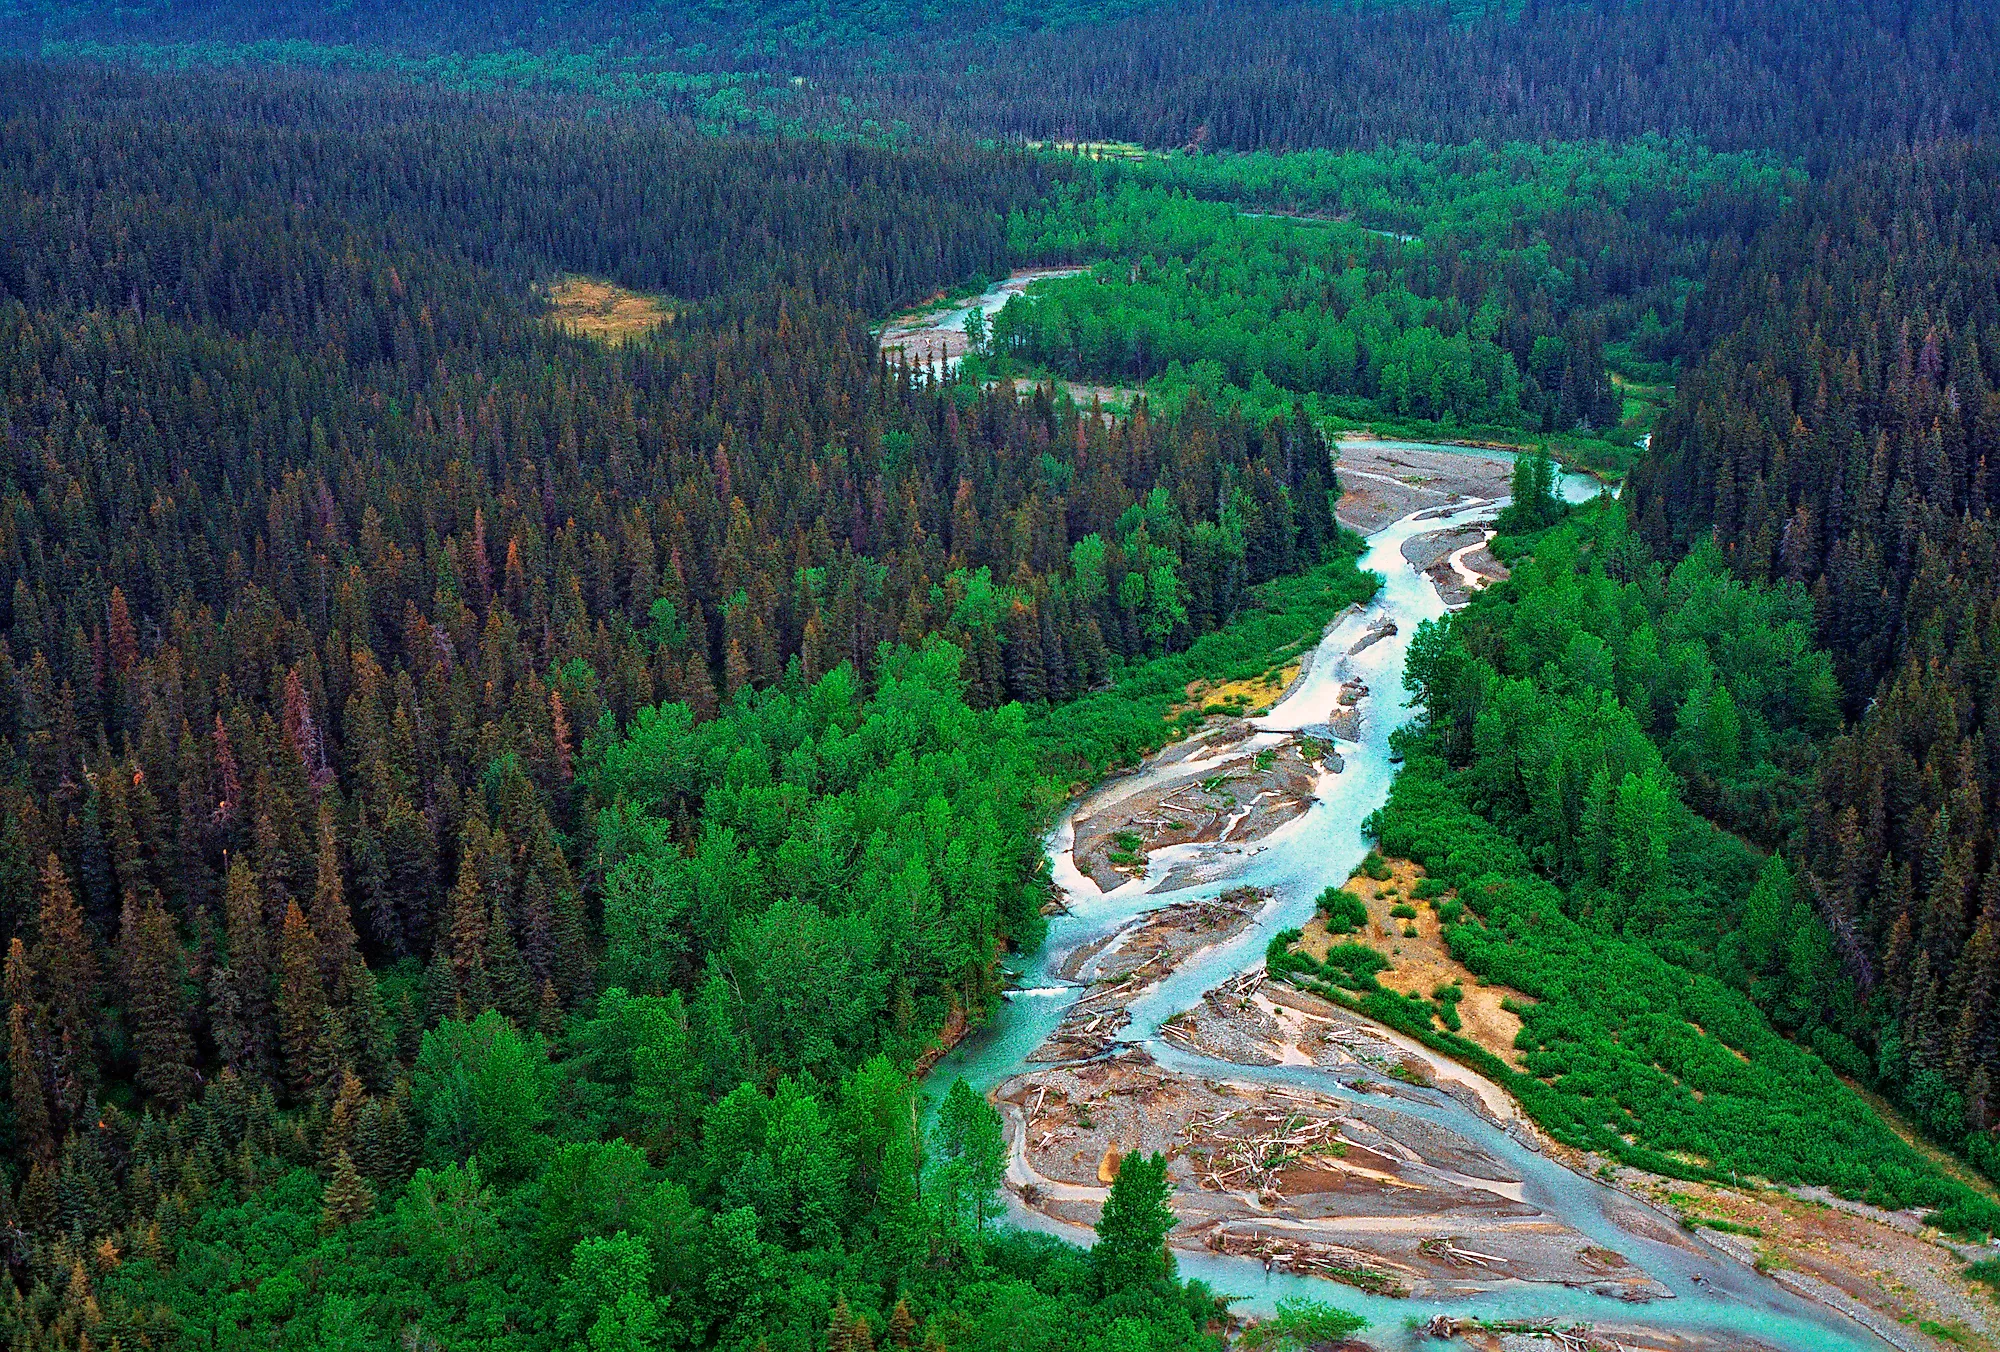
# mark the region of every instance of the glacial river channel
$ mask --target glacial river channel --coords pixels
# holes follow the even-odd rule
[[[1023,1059],[1047,1037],[1083,989],[1056,976],[1065,955],[1147,911],[1239,884],[1270,889],[1275,899],[1246,932],[1195,955],[1135,1002],[1120,1044],[1141,1046],[1164,1070],[1248,1084],[1285,1085],[1351,1101],[1355,1094],[1327,1070],[1296,1066],[1250,1066],[1210,1059],[1158,1035],[1161,1023],[1239,973],[1258,967],[1274,933],[1307,922],[1322,888],[1345,879],[1369,848],[1361,824],[1386,798],[1397,766],[1390,760],[1389,735],[1412,717],[1400,681],[1409,641],[1421,622],[1446,613],[1433,584],[1404,560],[1404,540],[1449,526],[1489,520],[1501,504],[1469,502],[1450,514],[1414,513],[1373,534],[1361,566],[1379,573],[1385,584],[1367,608],[1343,618],[1323,637],[1308,675],[1256,725],[1268,742],[1326,721],[1343,681],[1358,676],[1371,689],[1359,742],[1339,742],[1345,771],[1323,776],[1310,809],[1263,839],[1227,878],[1179,890],[1147,891],[1200,845],[1154,850],[1145,876],[1105,893],[1074,866],[1067,813],[1047,838],[1052,870],[1069,912],[1052,917],[1046,942],[1018,974],[1018,989],[992,1019],[937,1064],[928,1083],[934,1098],[960,1076],[984,1092],[1031,1067]],[[1793,1352],[1853,1352],[1890,1346],[1869,1331],[1721,1253],[1703,1254],[1635,1234],[1612,1219],[1643,1204],[1532,1149],[1453,1097],[1429,1090],[1368,1097],[1372,1107],[1426,1117],[1489,1150],[1524,1179],[1523,1199],[1597,1243],[1621,1253],[1672,1292],[1672,1298],[1637,1304],[1554,1283],[1505,1281],[1436,1301],[1375,1296],[1318,1278],[1269,1271],[1256,1259],[1177,1248],[1180,1273],[1236,1297],[1238,1313],[1267,1313],[1280,1297],[1307,1297],[1352,1309],[1372,1321],[1362,1339],[1380,1348],[1444,1347],[1414,1327],[1440,1313],[1496,1320],[1556,1320],[1630,1329],[1639,1326],[1686,1335],[1714,1347],[1751,1345]],[[1032,1212],[1009,1190],[1009,1221],[1089,1244],[1090,1233]],[[1397,634],[1349,655],[1359,638],[1385,618],[1395,621]],[[1577,501],[1597,492],[1595,481],[1565,475],[1564,494]]]

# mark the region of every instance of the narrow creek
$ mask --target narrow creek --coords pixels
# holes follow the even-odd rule
[[[903,348],[914,361],[921,362],[938,353],[944,371],[956,369],[964,351],[964,330],[967,319],[976,309],[988,325],[1005,306],[1036,282],[1082,275],[1090,269],[1077,267],[1042,267],[1018,270],[990,285],[984,292],[941,309],[922,311],[891,320],[884,328],[880,340],[885,349]]]
[[[1454,511],[1414,513],[1373,534],[1361,566],[1381,575],[1384,585],[1370,605],[1339,620],[1322,639],[1309,672],[1280,704],[1253,723],[1267,741],[1325,722],[1344,681],[1358,677],[1371,689],[1360,740],[1338,742],[1345,769],[1322,777],[1309,810],[1233,856],[1212,846],[1174,845],[1153,851],[1145,875],[1105,893],[1079,871],[1072,856],[1072,808],[1047,838],[1054,877],[1070,910],[1052,918],[1046,943],[1017,976],[1019,988],[989,1023],[939,1061],[928,1080],[934,1098],[959,1077],[986,1093],[1029,1068],[1027,1056],[1048,1037],[1083,990],[1058,974],[1066,956],[1148,911],[1240,884],[1269,889],[1273,899],[1243,933],[1195,954],[1130,1006],[1131,1019],[1112,1051],[1137,1044],[1165,1071],[1248,1085],[1286,1086],[1350,1102],[1359,1097],[1329,1070],[1299,1065],[1251,1066],[1206,1057],[1159,1034],[1161,1024],[1237,974],[1260,967],[1271,936],[1310,919],[1320,890],[1345,879],[1369,848],[1361,823],[1385,801],[1395,772],[1387,739],[1412,716],[1400,684],[1408,643],[1420,623],[1447,611],[1433,584],[1405,560],[1401,545],[1413,536],[1491,518],[1500,504],[1467,502]],[[1641,1208],[1670,1232],[1679,1222],[1534,1150],[1457,1099],[1437,1090],[1404,1090],[1391,1097],[1367,1095],[1370,1108],[1423,1118],[1475,1142],[1520,1175],[1522,1199],[1598,1244],[1617,1251],[1672,1292],[1672,1298],[1637,1304],[1552,1282],[1498,1281],[1434,1299],[1377,1297],[1327,1280],[1270,1271],[1257,1259],[1177,1247],[1180,1273],[1238,1298],[1237,1312],[1268,1313],[1279,1298],[1306,1297],[1352,1309],[1372,1321],[1363,1339],[1379,1348],[1442,1347],[1414,1327],[1437,1314],[1500,1320],[1547,1320],[1649,1328],[1737,1347],[1745,1340],[1786,1352],[1846,1352],[1889,1347],[1871,1332],[1722,1254],[1648,1239],[1613,1219]],[[1175,890],[1146,890],[1202,849],[1235,865],[1225,878]],[[1089,1244],[1090,1232],[1031,1211],[1009,1190],[1010,1222]],[[1359,638],[1385,618],[1396,622],[1397,634],[1350,653]],[[1566,474],[1564,495],[1578,501],[1597,492],[1595,481]],[[1112,782],[1114,792],[1146,781],[1144,771]],[[1020,1125],[1009,1120],[1020,1168]]]

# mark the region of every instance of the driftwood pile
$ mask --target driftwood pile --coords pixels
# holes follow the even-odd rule
[[[1420,1251],[1455,1268],[1489,1270],[1493,1264],[1503,1264],[1507,1261],[1504,1257],[1482,1253],[1461,1247],[1454,1236],[1442,1236],[1425,1240],[1419,1246]]]
[[[1108,1049],[1129,1021],[1129,1013],[1121,1006],[1105,1009],[1080,1011],[1073,1007],[1047,1039],[1025,1058],[1029,1063],[1056,1064],[1092,1059]]]
[[[1270,1110],[1245,1108],[1219,1111],[1192,1118],[1182,1129],[1190,1162],[1198,1160],[1197,1176],[1202,1185],[1218,1191],[1253,1191],[1266,1206],[1282,1199],[1280,1184],[1283,1170],[1296,1165],[1333,1167],[1329,1157],[1346,1153],[1336,1118],[1308,1118],[1294,1112],[1274,1121]],[[1225,1130],[1240,1124],[1246,1131]]]
[[[1278,1270],[1297,1275],[1320,1276],[1372,1293],[1400,1299],[1410,1294],[1400,1275],[1377,1264],[1368,1255],[1340,1246],[1252,1232],[1246,1233],[1220,1229],[1210,1232],[1205,1243],[1211,1250],[1232,1256],[1245,1256],[1263,1259],[1267,1270]]]
[[[1117,949],[1098,960],[1099,983],[1073,1004],[1050,1036],[1025,1059],[1043,1064],[1091,1059],[1109,1048],[1130,1019],[1125,1008],[1156,981],[1165,976],[1182,956],[1212,937],[1226,934],[1262,906],[1268,894],[1254,888],[1238,887],[1211,899],[1174,904],[1143,918],[1129,930]]]
[[[1094,1058],[1106,1050],[1130,1020],[1126,1006],[1162,973],[1173,954],[1165,948],[1131,968],[1116,981],[1092,989],[1069,1008],[1055,1030],[1025,1059],[1034,1063],[1060,1063]]]
[[[1425,1332],[1434,1339],[1449,1340],[1471,1332],[1522,1335],[1546,1339],[1563,1352],[1628,1352],[1624,1344],[1583,1325],[1561,1326],[1551,1321],[1492,1321],[1458,1318],[1444,1313],[1432,1317],[1424,1326]]]

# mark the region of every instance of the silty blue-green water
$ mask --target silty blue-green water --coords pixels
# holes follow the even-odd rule
[[[1447,526],[1488,520],[1500,503],[1409,516],[1372,535],[1362,565],[1383,577],[1383,587],[1369,607],[1343,618],[1323,637],[1308,675],[1258,724],[1275,742],[1281,734],[1324,722],[1342,682],[1357,676],[1370,687],[1359,741],[1340,741],[1344,772],[1323,778],[1309,811],[1233,857],[1225,884],[1269,888],[1275,899],[1244,934],[1194,956],[1132,1005],[1121,1043],[1141,1046],[1166,1070],[1251,1084],[1293,1086],[1338,1099],[1355,1097],[1332,1073],[1315,1068],[1243,1066],[1203,1057],[1157,1036],[1160,1024],[1239,972],[1258,966],[1273,934],[1309,920],[1321,889],[1345,879],[1369,848],[1361,824],[1386,799],[1396,768],[1390,758],[1389,735],[1412,716],[1400,680],[1408,644],[1418,625],[1447,610],[1433,585],[1403,559],[1403,541]],[[1370,1318],[1369,1342],[1382,1347],[1439,1346],[1412,1328],[1435,1314],[1647,1326],[1708,1336],[1725,1347],[1740,1340],[1790,1352],[1856,1352],[1890,1346],[1872,1333],[1716,1251],[1708,1257],[1633,1234],[1610,1219],[1642,1204],[1535,1152],[1448,1094],[1399,1088],[1396,1098],[1369,1095],[1368,1104],[1433,1120],[1488,1150],[1524,1179],[1523,1199],[1594,1241],[1623,1254],[1673,1292],[1672,1298],[1638,1305],[1555,1284],[1510,1282],[1436,1300],[1381,1298],[1319,1279],[1265,1271],[1261,1261],[1198,1250],[1177,1250],[1181,1273],[1239,1297],[1238,1312],[1267,1313],[1278,1298],[1302,1296],[1336,1303]],[[1216,880],[1176,890],[1144,890],[1204,847],[1175,845],[1152,852],[1146,876],[1105,894],[1078,872],[1069,856],[1072,829],[1067,813],[1048,837],[1053,876],[1067,894],[1068,914],[1052,918],[1047,942],[1018,975],[1019,989],[991,1021],[938,1063],[929,1079],[934,1098],[960,1076],[985,1092],[1029,1068],[1024,1059],[1050,1033],[1082,989],[1055,975],[1067,953],[1152,909],[1219,890]],[[1089,1244],[1091,1233],[1029,1211],[1009,1192],[1009,1221]],[[1358,638],[1385,618],[1395,621],[1398,633],[1349,655]],[[1566,474],[1563,495],[1576,502],[1599,491],[1595,481]],[[1143,783],[1144,771],[1118,785]]]

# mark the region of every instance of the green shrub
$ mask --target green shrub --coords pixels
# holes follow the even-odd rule
[[[1641,583],[1622,511],[1589,508],[1524,544],[1508,588],[1495,589],[1414,639],[1406,676],[1424,706],[1422,720],[1397,736],[1406,764],[1370,825],[1386,854],[1412,859],[1457,895],[1435,905],[1454,956],[1481,979],[1521,991],[1523,1074],[1506,1067],[1500,1079],[1554,1138],[1665,1176],[1728,1180],[1734,1173],[1816,1185],[1891,1208],[1926,1207],[1938,1228],[1969,1235],[2000,1230],[2000,1206],[1938,1168],[1902,1138],[1835,1074],[1869,1070],[1853,1039],[1813,1027],[1850,1018],[1830,935],[1805,948],[1770,937],[1820,922],[1799,903],[1745,941],[1745,906],[1771,865],[1742,839],[1701,818],[1682,796],[1682,764],[1707,777],[1703,806],[1726,815],[1791,791],[1773,751],[1809,765],[1809,728],[1799,720],[1829,682],[1812,642],[1810,598],[1739,582],[1711,550]],[[1665,633],[1702,690],[1742,692],[1734,747],[1690,744],[1671,713],[1676,701],[1624,703]],[[1767,990],[1810,1006],[1810,1050],[1780,1035],[1752,997]],[[1459,923],[1461,902],[1484,923]]]
[[[1376,973],[1389,968],[1392,964],[1372,947],[1356,944],[1339,944],[1331,947],[1320,966],[1322,972],[1340,985],[1358,991],[1372,991],[1381,989],[1375,978]]]
[[[1996,1292],[2000,1292],[2000,1257],[1973,1262],[1963,1269],[1961,1275],[1968,1281],[1983,1285]]]
[[[1321,895],[1318,904],[1329,933],[1336,935],[1345,935],[1366,927],[1368,920],[1367,906],[1359,897],[1338,887],[1328,887]]]

